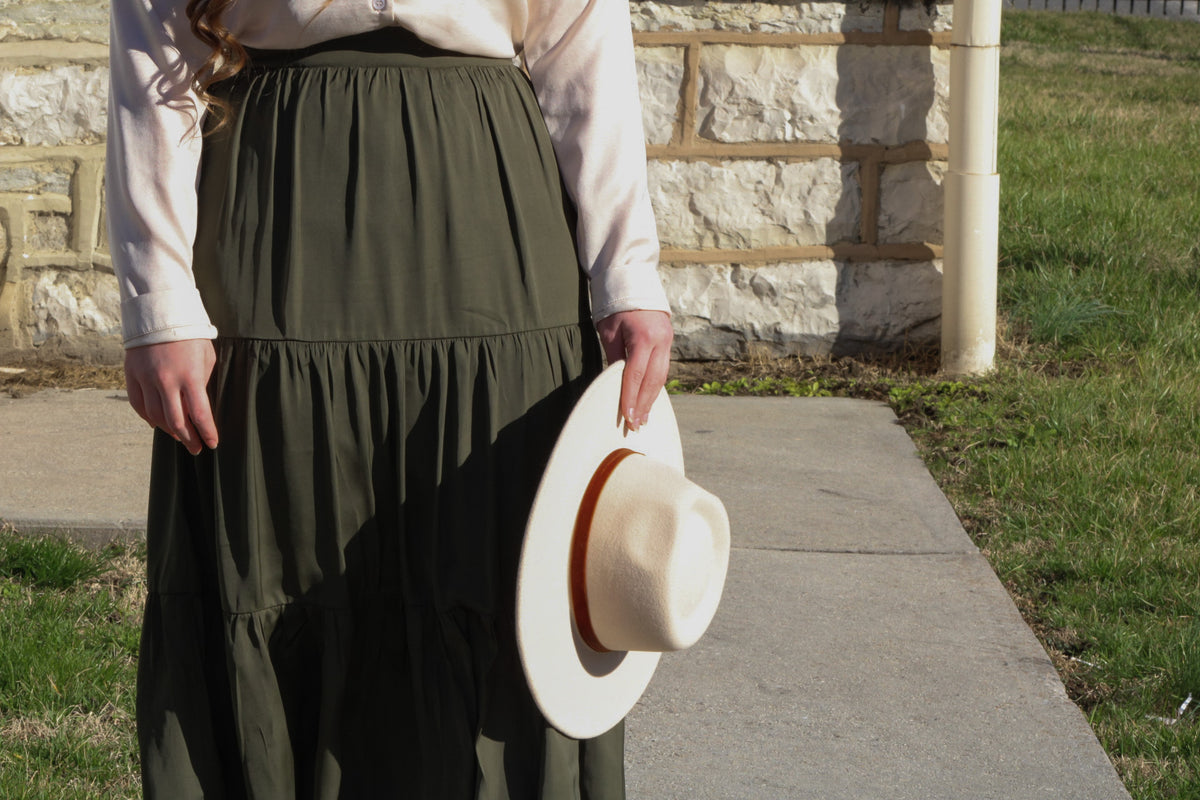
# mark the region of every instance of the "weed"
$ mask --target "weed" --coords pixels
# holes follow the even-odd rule
[[[816,397],[832,396],[835,391],[826,387],[820,379],[801,380],[786,377],[743,377],[727,381],[713,381],[702,383],[694,392],[698,394],[731,396],[740,395],[763,396]],[[679,381],[674,381],[679,392],[683,388]]]
[[[968,396],[977,397],[982,395],[982,390],[976,386],[969,386],[961,380],[949,381],[921,382],[891,387],[888,393],[889,403],[898,416],[915,415],[930,420],[941,419],[954,402]]]
[[[32,586],[57,589],[65,589],[97,576],[104,570],[104,560],[62,538],[44,537],[19,537],[12,533],[0,532],[0,577],[10,578]]]

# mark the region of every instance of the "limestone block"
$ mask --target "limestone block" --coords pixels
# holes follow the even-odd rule
[[[946,142],[947,134],[949,64],[948,51],[920,46],[872,47],[854,45],[785,47],[737,45],[706,46],[701,54],[697,133],[704,138],[723,142],[796,141],[899,144],[911,141]]]
[[[779,354],[828,352],[837,331],[838,313],[834,300],[837,277],[837,266],[828,260],[747,267],[735,265],[686,265],[665,267],[660,271],[671,303],[675,333],[674,357],[703,360],[737,358],[746,355],[748,344],[753,342]]]
[[[662,246],[687,249],[718,248],[742,249],[759,247],[820,244],[855,240],[859,227],[861,200],[857,164],[827,158],[793,163],[766,160],[750,160],[718,162],[652,161],[648,166],[651,197],[658,223]]]
[[[913,140],[945,144],[948,139],[949,50],[916,46],[880,47],[844,46],[838,54],[838,104],[842,119],[839,133],[843,139],[861,143],[902,144]]]
[[[942,242],[944,205],[942,184],[946,166],[945,162],[914,162],[886,166],[880,176],[880,202],[878,235],[880,242],[925,242],[938,243]]]
[[[853,31],[880,32],[883,27],[884,3],[865,0],[858,2],[706,2],[699,0],[671,2],[631,2],[631,13],[634,31],[655,31],[674,30],[685,31],[708,30],[743,32],[798,33],[810,34]]]
[[[899,26],[901,30],[927,30],[935,32],[943,32],[951,29],[953,18],[953,3],[926,2],[922,0],[907,0],[901,7]]]
[[[54,39],[107,43],[109,30],[108,21],[110,0],[0,0],[0,42]]]
[[[651,144],[668,144],[673,137],[682,101],[682,85],[684,77],[684,49],[680,47],[638,47],[635,52],[646,141]]]
[[[47,193],[69,195],[74,165],[61,163],[24,163],[22,164],[0,164],[0,193],[42,194]]]
[[[25,250],[32,253],[63,252],[69,250],[69,239],[70,227],[68,217],[64,214],[39,212],[30,214],[26,223]]]
[[[675,331],[674,358],[704,360],[743,357],[750,347],[776,356],[836,354],[893,350],[905,345],[929,345],[939,333],[941,278],[937,264],[897,262],[859,263],[815,261],[754,266],[689,264],[666,266],[660,271],[672,306]]]
[[[698,134],[704,138],[725,142],[764,141],[837,141],[840,116],[837,105],[838,71],[837,46],[770,47],[766,46],[717,45],[705,47],[701,53],[698,111]]]
[[[833,346],[834,354],[893,350],[908,346],[924,346],[936,342],[940,335],[942,276],[940,262],[886,262],[843,264],[838,283],[839,332]]]
[[[95,271],[74,272],[48,269],[38,271],[29,278],[32,311],[30,329],[31,341],[35,346],[60,338],[120,336],[120,300],[116,278],[112,275]]]
[[[20,68],[0,71],[0,145],[47,145],[92,144],[102,141],[105,133],[108,68],[77,65],[64,65],[43,69]]]

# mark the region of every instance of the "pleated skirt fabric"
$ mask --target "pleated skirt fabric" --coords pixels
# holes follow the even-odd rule
[[[513,625],[515,575],[525,520],[542,469],[564,417],[601,365],[555,159],[528,79],[510,62],[435,51],[398,28],[295,51],[252,52],[252,67],[216,88],[235,108],[230,126],[205,138],[194,270],[206,307],[220,332],[211,390],[221,444],[194,458],[160,431],[155,440],[148,528],[149,587],[139,668],[138,721],[146,798],[360,799],[623,798],[623,729],[589,741],[574,741],[549,728],[532,702],[516,655]]]

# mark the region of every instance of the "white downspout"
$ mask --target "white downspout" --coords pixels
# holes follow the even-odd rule
[[[999,201],[999,176],[996,169],[1001,11],[1001,0],[954,0],[950,71],[949,168],[945,178],[945,230],[943,278],[941,365],[943,372],[952,375],[977,374],[991,370],[995,359]]]

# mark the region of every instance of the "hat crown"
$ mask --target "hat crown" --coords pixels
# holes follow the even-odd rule
[[[692,482],[673,466],[634,452],[614,466],[598,496],[586,546],[586,612],[596,641],[607,650],[661,652],[685,649],[695,643],[707,629],[718,604],[727,569],[729,550],[729,521],[719,499]]]

